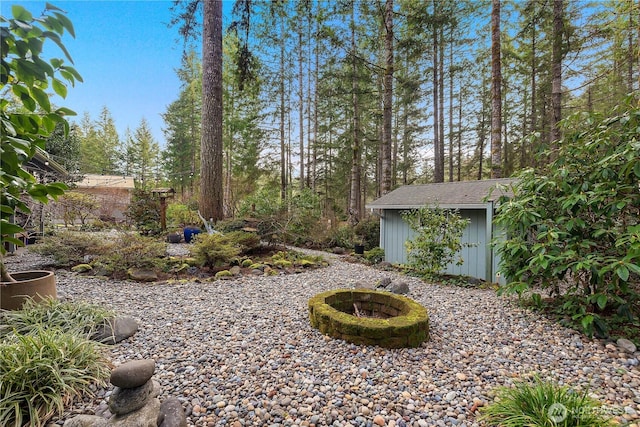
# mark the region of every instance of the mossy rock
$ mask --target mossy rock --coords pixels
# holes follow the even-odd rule
[[[308,308],[311,325],[322,333],[337,338],[361,345],[375,345],[387,348],[417,347],[423,342],[429,339],[429,319],[426,309],[418,303],[404,296],[387,292],[364,289],[338,289],[319,294],[311,298],[308,303]]]
[[[264,270],[266,266],[262,264],[258,263],[254,263],[249,266],[249,269],[254,270]]]
[[[84,273],[93,270],[93,268],[91,265],[87,264],[80,264],[71,268],[71,271],[79,273]]]
[[[309,268],[317,266],[315,262],[308,259],[303,259],[299,261],[299,265],[304,268]]]
[[[278,268],[284,269],[289,268],[290,268],[293,266],[292,262],[287,260],[280,259],[275,261],[274,261],[273,265]]]
[[[245,268],[251,267],[255,263],[250,259],[246,259],[242,261],[241,266]]]
[[[233,274],[228,270],[221,270],[223,271],[219,271],[215,274],[215,278],[218,279],[228,279],[233,277]]]
[[[193,257],[189,257],[184,259],[184,263],[189,264],[187,265],[195,267],[199,267],[203,264],[197,260],[197,259]]]

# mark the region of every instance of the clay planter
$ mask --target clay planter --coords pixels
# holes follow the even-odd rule
[[[20,310],[26,299],[30,297],[36,301],[40,301],[47,298],[57,298],[55,279],[54,273],[49,271],[32,270],[34,271],[28,271],[13,273],[11,275],[17,282],[0,282],[0,308],[6,310]]]

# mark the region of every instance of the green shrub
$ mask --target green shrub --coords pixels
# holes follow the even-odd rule
[[[508,281],[502,292],[523,294],[537,287],[548,291],[553,296],[561,296],[561,314],[570,318],[588,335],[608,336],[610,322],[620,320],[628,322],[637,321],[640,311],[640,295],[638,289],[640,269],[640,195],[637,184],[640,177],[640,143],[638,139],[640,112],[636,100],[630,99],[627,105],[618,108],[613,117],[585,113],[571,116],[562,122],[564,137],[552,154],[555,159],[543,175],[529,169],[519,174],[512,198],[501,198],[495,222],[504,232],[506,239],[497,242],[497,251],[502,259],[501,269]]]
[[[351,225],[341,225],[337,227],[330,230],[328,236],[325,246],[332,247],[353,248],[356,238],[355,234],[354,229]]]
[[[159,198],[149,191],[140,189],[136,189],[133,194],[132,200],[125,213],[126,217],[132,222],[141,233],[146,234],[157,234],[161,232],[160,205]]]
[[[372,249],[364,252],[364,257],[369,263],[373,264],[377,264],[383,261],[385,253],[384,254],[384,249],[383,249],[379,247],[376,247]]]
[[[0,397],[0,426],[43,426],[54,414],[63,414],[64,404],[69,403],[74,397],[91,393],[90,385],[97,383],[103,385],[110,372],[108,362],[102,352],[99,344],[74,334],[64,332],[59,328],[39,327],[27,335],[12,335],[0,342]]]
[[[463,248],[472,245],[461,241],[463,233],[469,223],[469,219],[463,219],[457,211],[443,209],[438,207],[426,208],[408,211],[403,214],[403,218],[416,234],[414,238],[405,243],[407,250],[410,265],[426,275],[436,275],[442,272],[447,265],[455,261],[458,266],[464,262],[459,253]]]
[[[191,252],[200,265],[211,267],[217,267],[230,264],[231,261],[242,253],[241,247],[227,237],[229,235],[200,233],[195,238]]]
[[[86,337],[90,337],[96,327],[100,325],[107,319],[114,317],[115,313],[95,305],[83,302],[64,302],[54,299],[47,299],[36,303],[31,299],[27,299],[21,310],[0,312],[0,339],[12,334],[23,335],[31,335],[38,332],[42,328],[58,329]]]
[[[125,277],[127,272],[130,268],[151,269],[151,270],[162,269],[167,265],[166,252],[166,243],[155,238],[146,236],[142,236],[134,233],[121,233],[118,238],[112,243],[109,252],[102,254],[95,262],[115,276],[121,277]]]
[[[35,245],[30,246],[29,250],[52,257],[58,266],[66,267],[76,265],[81,263],[85,263],[85,256],[95,256],[105,252],[105,242],[104,237],[85,232],[62,231],[52,235],[48,235]]]
[[[199,217],[197,210],[192,210],[188,205],[177,203],[172,203],[167,206],[166,217],[168,227],[174,229],[181,228],[188,225],[201,225],[202,221]]]
[[[529,426],[534,427],[553,427],[557,426],[570,427],[603,427],[611,425],[611,420],[602,415],[599,402],[589,397],[586,392],[579,393],[565,386],[561,386],[535,378],[533,383],[524,382],[518,382],[512,387],[501,387],[497,389],[497,401],[480,410],[481,414],[480,420],[487,422],[492,426],[511,427]]]
[[[359,243],[363,244],[365,246],[365,250],[369,250],[379,246],[380,242],[380,223],[378,219],[374,217],[370,217],[362,220],[354,227],[354,232],[357,237]]]
[[[257,234],[248,232],[240,231],[234,231],[228,233],[224,235],[225,239],[234,245],[240,248],[242,254],[248,253],[260,246],[260,238]]]

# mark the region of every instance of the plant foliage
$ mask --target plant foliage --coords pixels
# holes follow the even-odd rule
[[[532,382],[523,381],[515,383],[513,387],[502,387],[497,390],[497,401],[482,409],[480,420],[487,422],[492,426],[513,427],[529,426],[534,427],[604,427],[612,425],[601,409],[599,402],[589,397],[586,392],[579,393],[565,386],[561,386],[535,378]]]
[[[640,236],[640,110],[631,98],[625,106],[619,107],[611,117],[583,113],[571,116],[562,123],[565,135],[546,174],[536,174],[531,168],[519,174],[512,198],[503,197],[498,208],[496,222],[506,233],[506,240],[496,242],[502,260],[501,269],[509,282],[502,292],[522,294],[538,287],[563,300],[562,313],[568,315],[587,333],[606,336],[608,329],[605,317],[612,316],[634,322],[639,312]]]
[[[38,183],[35,177],[24,166],[35,155],[38,149],[44,149],[47,137],[53,132],[58,124],[62,125],[66,136],[70,127],[64,116],[76,114],[70,109],[53,107],[46,92],[49,88],[64,99],[67,94],[68,86],[83,80],[76,70],[65,62],[72,63],[71,57],[60,39],[66,32],[75,37],[73,25],[60,9],[47,3],[45,10],[40,17],[35,17],[20,5],[12,5],[12,18],[0,16],[0,82],[2,86],[0,104],[0,214],[0,255],[5,253],[5,241],[20,245],[21,241],[11,236],[22,231],[21,227],[12,223],[11,218],[18,212],[29,213],[29,209],[24,200],[24,196],[44,203],[63,194],[66,187],[63,183]],[[48,62],[41,58],[45,42],[53,42],[63,52],[65,59],[52,58]],[[4,263],[1,270],[4,276]]]
[[[133,194],[132,200],[127,209],[125,214],[133,223],[140,232],[144,234],[157,234],[161,232],[160,204],[159,197],[155,196],[152,192],[144,189],[136,189]]]
[[[408,254],[409,264],[422,273],[430,276],[442,273],[448,264],[454,262],[458,265],[464,263],[459,251],[473,244],[462,242],[462,235],[471,220],[462,218],[458,212],[453,210],[446,210],[439,207],[428,208],[424,207],[419,209],[403,212],[403,218],[415,234],[414,238],[405,243]]]
[[[67,333],[60,329],[40,326],[28,335],[13,335],[0,343],[0,417],[0,425],[19,427],[25,425],[42,427],[53,414],[63,414],[64,405],[69,403],[74,397],[84,394],[91,394],[90,386],[95,383],[104,384],[109,374],[109,365],[98,344],[73,333]]]
[[[65,302],[54,299],[47,299],[37,302],[32,299],[27,299],[21,310],[0,312],[0,338],[5,337],[10,334],[25,335],[37,334],[40,328],[56,328],[69,333],[74,333],[81,336],[90,337],[96,327],[100,325],[107,319],[114,317],[115,313],[95,305],[82,302]]]

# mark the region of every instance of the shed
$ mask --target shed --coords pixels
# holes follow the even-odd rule
[[[86,174],[81,182],[76,183],[76,191],[92,195],[97,201],[99,205],[99,210],[98,214],[101,219],[113,221],[121,221],[125,220],[125,213],[131,201],[133,191],[135,188],[134,178],[130,176],[114,175],[104,175]]]
[[[463,235],[463,242],[475,244],[463,249],[461,255],[464,261],[462,265],[449,264],[445,273],[469,276],[493,282],[504,282],[503,278],[496,277],[500,260],[490,244],[492,238],[499,235],[493,224],[496,200],[501,196],[511,194],[512,179],[492,179],[490,180],[468,181],[402,186],[367,205],[368,208],[380,211],[380,244],[385,252],[385,260],[392,263],[407,263],[408,259],[405,244],[406,240],[411,240],[415,234],[401,216],[404,211],[426,207],[439,207],[445,209],[456,209],[463,218],[468,218],[470,222]]]

